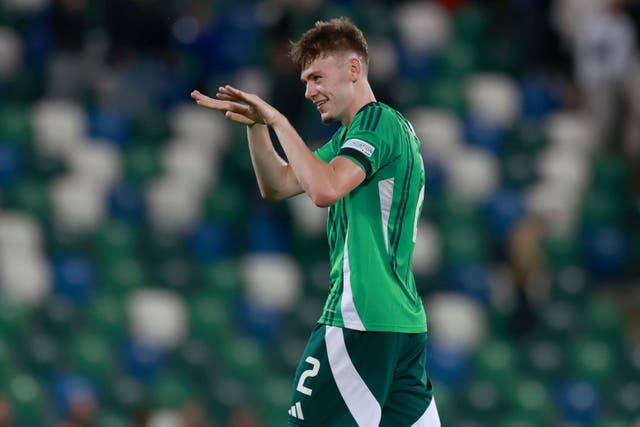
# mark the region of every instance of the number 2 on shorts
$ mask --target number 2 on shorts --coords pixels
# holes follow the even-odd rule
[[[320,361],[312,356],[308,356],[304,361],[312,365],[312,367],[306,370],[301,374],[296,390],[310,397],[312,393],[312,389],[304,385],[305,380],[309,377],[313,378],[318,374],[320,367]]]

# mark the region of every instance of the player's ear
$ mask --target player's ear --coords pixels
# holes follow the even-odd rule
[[[349,60],[349,69],[352,82],[356,82],[361,75],[362,71],[362,64],[360,59],[356,56],[352,56]]]

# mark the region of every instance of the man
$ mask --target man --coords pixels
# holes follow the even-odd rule
[[[314,103],[324,123],[339,121],[342,125],[326,145],[312,153],[284,115],[258,97],[229,86],[220,87],[215,100],[195,91],[191,95],[199,105],[224,112],[227,119],[247,125],[248,144],[260,191],[263,198],[279,200],[304,192],[320,207],[329,207],[327,228],[331,263],[331,289],[321,317],[309,340],[296,373],[289,426],[346,427],[350,426],[429,427],[440,426],[431,386],[425,370],[426,318],[411,270],[411,260],[424,191],[424,169],[420,154],[420,143],[406,119],[391,107],[376,101],[367,79],[368,47],[362,32],[346,18],[317,23],[291,46],[291,57],[301,70],[301,80],[306,86],[305,97]],[[288,163],[278,156],[269,137],[268,126],[274,130],[288,158]]]

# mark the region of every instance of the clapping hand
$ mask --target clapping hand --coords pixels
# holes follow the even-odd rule
[[[207,108],[224,112],[227,119],[250,126],[252,126],[257,123],[272,126],[281,114],[276,109],[256,95],[247,93],[228,85],[223,87],[219,87],[216,95],[216,99],[209,97],[195,90],[191,93],[191,97],[196,101],[197,105]]]

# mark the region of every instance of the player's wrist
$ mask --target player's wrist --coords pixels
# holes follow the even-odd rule
[[[283,114],[278,112],[278,113],[274,114],[273,118],[270,121],[269,126],[276,130],[288,124],[288,119]]]

